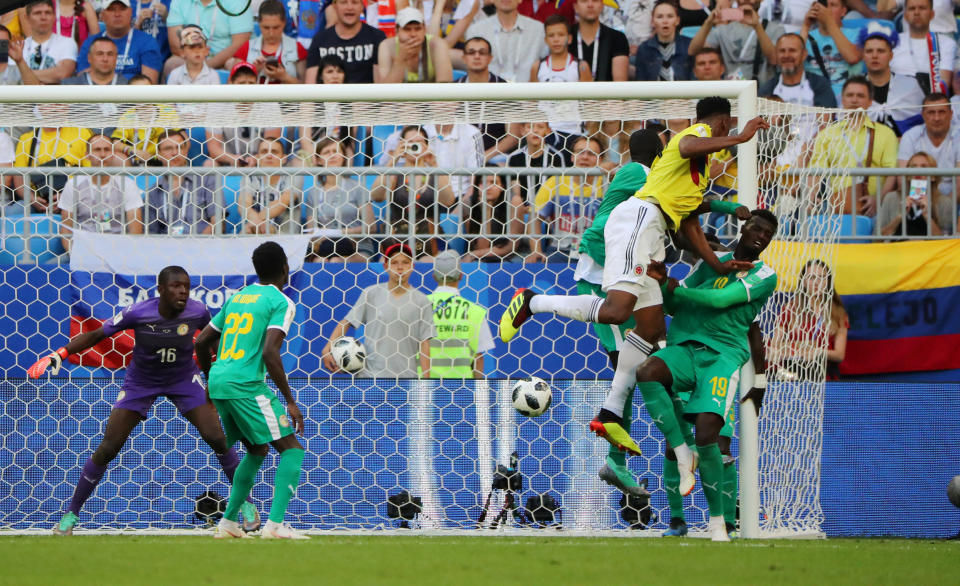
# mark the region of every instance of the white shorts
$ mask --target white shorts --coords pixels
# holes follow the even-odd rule
[[[651,260],[663,261],[665,257],[666,223],[659,208],[653,204],[635,197],[630,197],[615,208],[610,215],[604,229],[606,260],[603,272],[602,291],[615,290],[623,291],[638,297],[633,310],[662,304],[663,300],[659,283],[647,275],[647,268]]]
[[[597,263],[587,253],[581,253],[576,266],[574,276],[575,281],[583,280],[592,284],[598,285],[602,284],[603,267]]]

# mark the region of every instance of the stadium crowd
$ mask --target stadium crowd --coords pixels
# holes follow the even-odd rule
[[[957,167],[960,162],[960,119],[953,112],[960,88],[957,18],[949,0],[622,0],[384,0],[256,1],[240,16],[229,16],[212,0],[38,0],[0,18],[0,83],[5,85],[258,84],[585,82],[756,79],[761,97],[802,106],[838,107],[850,112],[774,119],[760,152],[761,201],[784,218],[806,214],[843,214],[845,234],[889,236],[952,234],[957,224],[957,188],[953,177],[830,178],[813,185],[781,175],[789,167]],[[62,247],[69,252],[71,230],[159,234],[316,232],[309,260],[360,260],[377,255],[378,245],[366,235],[416,233],[416,256],[433,256],[446,246],[440,234],[474,235],[457,243],[466,260],[565,261],[576,251],[578,238],[594,214],[609,177],[563,174],[569,168],[614,170],[626,160],[627,135],[640,126],[657,129],[664,141],[690,124],[688,120],[607,121],[603,123],[433,124],[387,129],[344,127],[264,128],[255,124],[262,104],[237,113],[240,127],[187,129],[188,107],[140,105],[118,115],[129,123],[113,128],[50,127],[0,132],[0,167],[156,166],[156,176],[146,183],[117,175],[3,174],[3,214],[44,213],[61,216]],[[712,196],[736,199],[736,153],[726,152],[709,160]],[[477,169],[489,166],[542,167],[542,175],[446,175],[410,172],[417,167]],[[305,178],[296,167],[405,166],[405,173],[353,177],[334,173]],[[239,176],[229,214],[219,194],[231,167],[291,167],[291,173]],[[163,167],[224,167],[221,175],[164,173]],[[38,116],[54,116],[62,105],[42,105]]]

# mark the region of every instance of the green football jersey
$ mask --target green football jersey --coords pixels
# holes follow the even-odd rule
[[[583,233],[579,247],[579,252],[589,255],[597,264],[603,266],[605,262],[605,249],[604,230],[608,217],[615,207],[635,194],[646,182],[648,168],[639,163],[631,162],[619,169],[605,193],[591,225]]]
[[[665,297],[665,307],[673,316],[667,335],[667,344],[672,345],[690,341],[701,343],[719,352],[733,356],[740,363],[746,362],[750,355],[747,334],[748,330],[767,300],[776,289],[777,276],[774,270],[760,261],[756,261],[753,270],[720,275],[701,260],[673,294]],[[746,301],[718,307],[682,298],[683,294],[678,294],[680,287],[702,290],[722,290],[711,296],[715,303],[732,298],[746,290]],[[732,252],[719,256],[721,263],[732,258]],[[730,289],[739,287],[744,289]]]
[[[221,335],[217,356],[210,372],[209,390],[211,399],[233,399],[249,397],[262,393],[267,369],[261,356],[267,330],[275,327],[287,333],[295,315],[295,303],[273,285],[265,285],[257,283],[246,287],[231,297],[210,323]]]

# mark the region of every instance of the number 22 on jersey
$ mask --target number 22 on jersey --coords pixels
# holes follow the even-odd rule
[[[250,332],[253,325],[253,316],[249,313],[229,313],[224,322],[226,327],[221,344],[221,351],[218,359],[242,359],[245,353],[244,349],[236,350],[237,341],[240,336]],[[231,342],[230,338],[231,334],[233,337]]]

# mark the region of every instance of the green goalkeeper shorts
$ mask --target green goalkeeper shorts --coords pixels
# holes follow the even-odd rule
[[[673,377],[672,392],[680,397],[689,394],[684,404],[684,417],[690,420],[700,413],[715,413],[724,419],[725,427],[730,426],[729,434],[732,434],[732,407],[738,390],[740,365],[737,361],[701,344],[688,342],[663,348],[653,355],[665,362]]]
[[[264,385],[264,392],[255,396],[235,399],[212,399],[221,418],[228,445],[233,446],[238,440],[243,440],[252,445],[264,445],[288,435],[293,434],[294,430],[283,406],[272,391]]]
[[[608,353],[618,351],[627,333],[634,328],[636,324],[632,314],[628,321],[618,326],[609,324],[593,323],[593,328],[603,347]],[[607,295],[601,290],[601,285],[592,283],[582,280],[578,280],[577,285],[577,290],[578,294],[587,295],[595,295],[605,299]]]

